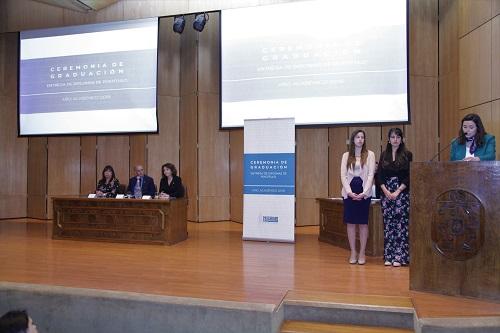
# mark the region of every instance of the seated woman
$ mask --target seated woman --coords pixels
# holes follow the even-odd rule
[[[467,114],[462,120],[458,138],[451,144],[450,161],[456,161],[460,160],[465,161],[495,160],[496,150],[496,144],[494,136],[486,133],[480,117],[476,114]]]
[[[102,178],[98,182],[96,192],[96,197],[103,197],[112,198],[116,197],[117,192],[120,185],[119,180],[115,177],[115,173],[113,168],[109,165],[104,167],[102,174]]]
[[[175,166],[171,163],[167,163],[162,166],[162,177],[160,182],[159,197],[162,198],[180,198],[184,196],[184,188],[181,178],[177,176],[177,171]]]

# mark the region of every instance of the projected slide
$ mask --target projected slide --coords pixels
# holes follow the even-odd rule
[[[151,19],[27,31],[20,32],[19,131],[21,135],[80,134],[88,133],[157,132],[156,96],[158,19]]]
[[[385,122],[403,122],[409,119],[407,88],[407,63],[406,0],[318,0],[248,8],[222,10],[221,18],[221,127],[241,127],[245,119],[277,118],[294,117],[297,125],[374,123]]]

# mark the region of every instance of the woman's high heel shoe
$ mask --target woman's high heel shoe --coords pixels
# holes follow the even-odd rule
[[[357,254],[355,253],[353,254],[351,254],[349,261],[350,264],[356,264],[357,262],[358,261],[356,257],[357,257]]]

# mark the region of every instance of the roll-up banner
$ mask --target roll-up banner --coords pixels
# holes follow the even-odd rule
[[[244,197],[243,220],[243,240],[249,240],[275,241],[282,242],[294,242],[295,204],[295,123],[294,118],[284,118],[280,119],[244,120]]]

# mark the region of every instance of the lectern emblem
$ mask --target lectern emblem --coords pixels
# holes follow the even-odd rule
[[[447,258],[455,260],[466,260],[476,255],[483,244],[484,236],[484,207],[477,197],[473,194],[467,191],[459,189],[453,189],[440,194],[436,200],[436,206],[432,223],[432,238],[433,244],[437,251]]]

